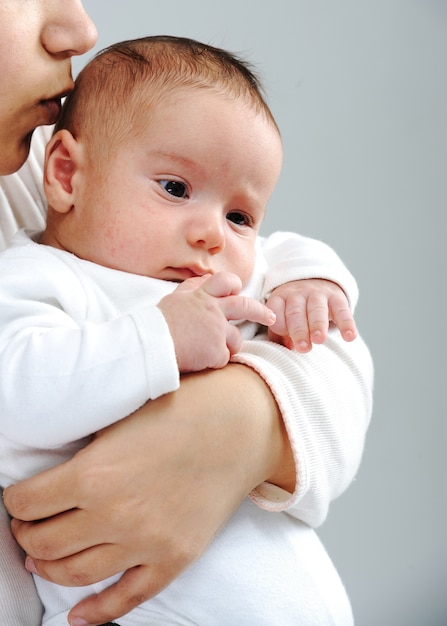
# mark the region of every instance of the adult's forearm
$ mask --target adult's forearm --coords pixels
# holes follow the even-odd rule
[[[242,365],[231,364],[222,370],[184,376],[179,390],[148,403],[133,415],[101,431],[87,447],[66,463],[5,491],[5,503],[14,517],[13,528],[17,539],[33,560],[28,567],[45,578],[64,585],[87,585],[125,570],[119,582],[98,595],[91,595],[71,612],[91,623],[104,623],[132,609],[138,603],[155,595],[202,554],[251,489],[267,479],[286,488],[293,488],[295,468],[280,414],[268,387],[254,371]]]
[[[312,526],[319,526],[327,516],[330,502],[347,488],[354,478],[360,463],[372,410],[373,367],[370,354],[361,337],[350,343],[343,342],[337,330],[333,330],[324,345],[314,346],[310,352],[303,355],[266,341],[259,340],[245,343],[243,351],[235,357],[239,361],[245,363],[258,370],[268,383],[280,408],[290,441],[297,470],[296,490],[293,494],[276,489],[268,484],[261,484],[251,496],[261,507],[273,510],[285,510]]]
[[[33,569],[44,577],[64,585],[90,584],[120,571],[126,571],[117,584],[76,606],[71,613],[91,623],[104,623],[132,609],[136,604],[155,595],[201,555],[250,490],[254,499],[266,508],[286,510],[309,523],[319,523],[326,513],[329,501],[348,485],[358,465],[370,412],[371,375],[369,354],[363,343],[346,344],[333,336],[326,346],[316,346],[309,354],[299,355],[265,341],[249,342],[240,357],[261,373],[270,386],[251,368],[233,363],[222,370],[184,376],[179,390],[147,404],[133,415],[100,432],[92,443],[68,462],[7,490],[4,502],[18,520],[43,520],[37,524],[14,521],[13,527],[18,540],[34,561]]]
[[[194,375],[183,378],[181,384],[182,394],[174,394],[175,400],[181,404],[185,401],[189,403],[188,412],[207,414],[216,424],[216,428],[220,431],[220,445],[225,455],[231,455],[235,464],[240,466],[240,471],[245,474],[245,479],[241,474],[244,495],[261,483],[267,481],[291,492],[295,489],[296,471],[295,464],[287,432],[278,406],[270,388],[263,378],[252,368],[236,363],[230,363],[224,370],[209,371],[203,375]],[[221,428],[222,420],[226,423],[226,428]]]

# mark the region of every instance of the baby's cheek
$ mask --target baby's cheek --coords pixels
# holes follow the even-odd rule
[[[240,250],[237,256],[237,267],[234,266],[232,271],[238,275],[242,281],[243,289],[249,295],[258,299],[261,297],[262,290],[267,267],[264,257],[261,255],[256,255],[254,246],[250,249],[245,249],[242,253]]]
[[[255,267],[255,251],[253,246],[252,248],[244,249],[235,254],[235,259],[236,263],[234,268],[232,271],[239,276],[242,282],[243,287],[246,287],[249,283],[253,275]]]

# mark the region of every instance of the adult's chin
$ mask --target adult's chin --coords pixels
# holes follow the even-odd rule
[[[0,175],[9,175],[19,170],[25,162],[29,154],[32,135],[34,131],[30,131],[27,135],[17,142],[12,142],[2,146],[2,150],[0,153]]]

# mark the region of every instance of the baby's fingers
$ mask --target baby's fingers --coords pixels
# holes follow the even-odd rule
[[[192,291],[201,288],[209,295],[216,297],[223,297],[238,294],[242,287],[241,279],[235,274],[228,272],[220,272],[213,275],[207,274],[186,279],[176,288],[176,291]]]
[[[347,299],[343,296],[333,295],[329,301],[329,310],[331,319],[338,329],[342,337],[345,341],[353,341],[357,335],[357,329],[353,315],[348,305]]]
[[[307,353],[312,347],[310,319],[308,319],[307,300],[303,295],[297,293],[288,296],[284,304],[284,316],[286,331],[285,333],[280,333],[290,338],[289,342],[283,343],[288,347],[294,347],[299,353]],[[277,330],[274,326],[273,330]]]
[[[243,342],[242,336],[238,328],[228,323],[227,328],[226,344],[230,355],[231,356],[237,353],[241,350]],[[220,366],[224,367],[228,363],[228,359]],[[218,367],[213,368],[218,370]]]
[[[246,320],[266,326],[270,326],[274,324],[276,317],[273,311],[263,304],[256,300],[248,297],[240,296],[228,296],[219,300],[221,309],[227,320]]]
[[[291,350],[295,349],[293,342],[288,335],[283,335],[277,334],[273,331],[271,327],[268,330],[268,335],[269,341],[276,343],[285,347]]]
[[[211,274],[204,274],[206,275],[189,278],[180,283],[176,289],[176,291],[191,291],[195,290],[199,288],[210,278]]]
[[[238,294],[242,288],[242,284],[241,280],[237,275],[227,272],[220,272],[211,276],[203,283],[202,288],[207,294],[216,297],[224,297]]]
[[[329,314],[328,301],[326,296],[322,294],[311,294],[307,301],[307,312],[309,332],[312,343],[319,344],[323,343],[326,340],[329,326],[330,318]]]

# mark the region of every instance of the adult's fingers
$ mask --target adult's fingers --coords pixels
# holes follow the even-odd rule
[[[102,543],[102,526],[99,522],[92,523],[92,519],[81,508],[72,510],[37,522],[23,522],[16,519],[12,519],[11,528],[17,541],[25,551],[29,555],[36,561],[60,560],[77,553],[84,551],[91,546]],[[80,533],[79,528],[84,528],[84,532]]]
[[[101,544],[65,558],[48,561],[26,557],[25,565],[27,570],[45,579],[58,584],[71,587],[86,586],[95,583],[99,580],[103,580],[119,573],[125,565],[120,568],[117,567],[117,563],[123,564],[129,564],[129,568],[134,566],[137,560],[132,560],[117,544]]]
[[[100,624],[119,619],[119,617],[127,613],[143,602],[161,591],[170,581],[161,576],[156,577],[150,567],[144,566],[138,566],[126,571],[118,581],[97,595],[92,595],[76,605],[69,613],[68,620],[70,624],[78,624],[80,619],[89,624]]]
[[[69,464],[65,463],[60,465],[7,488],[4,492],[4,503],[11,516],[20,520],[29,521],[40,520],[54,515],[64,511],[68,511],[78,506],[76,491],[73,487],[73,481],[68,481],[70,474]],[[65,489],[68,483],[72,486],[70,490]],[[34,496],[39,492],[39,497]]]

